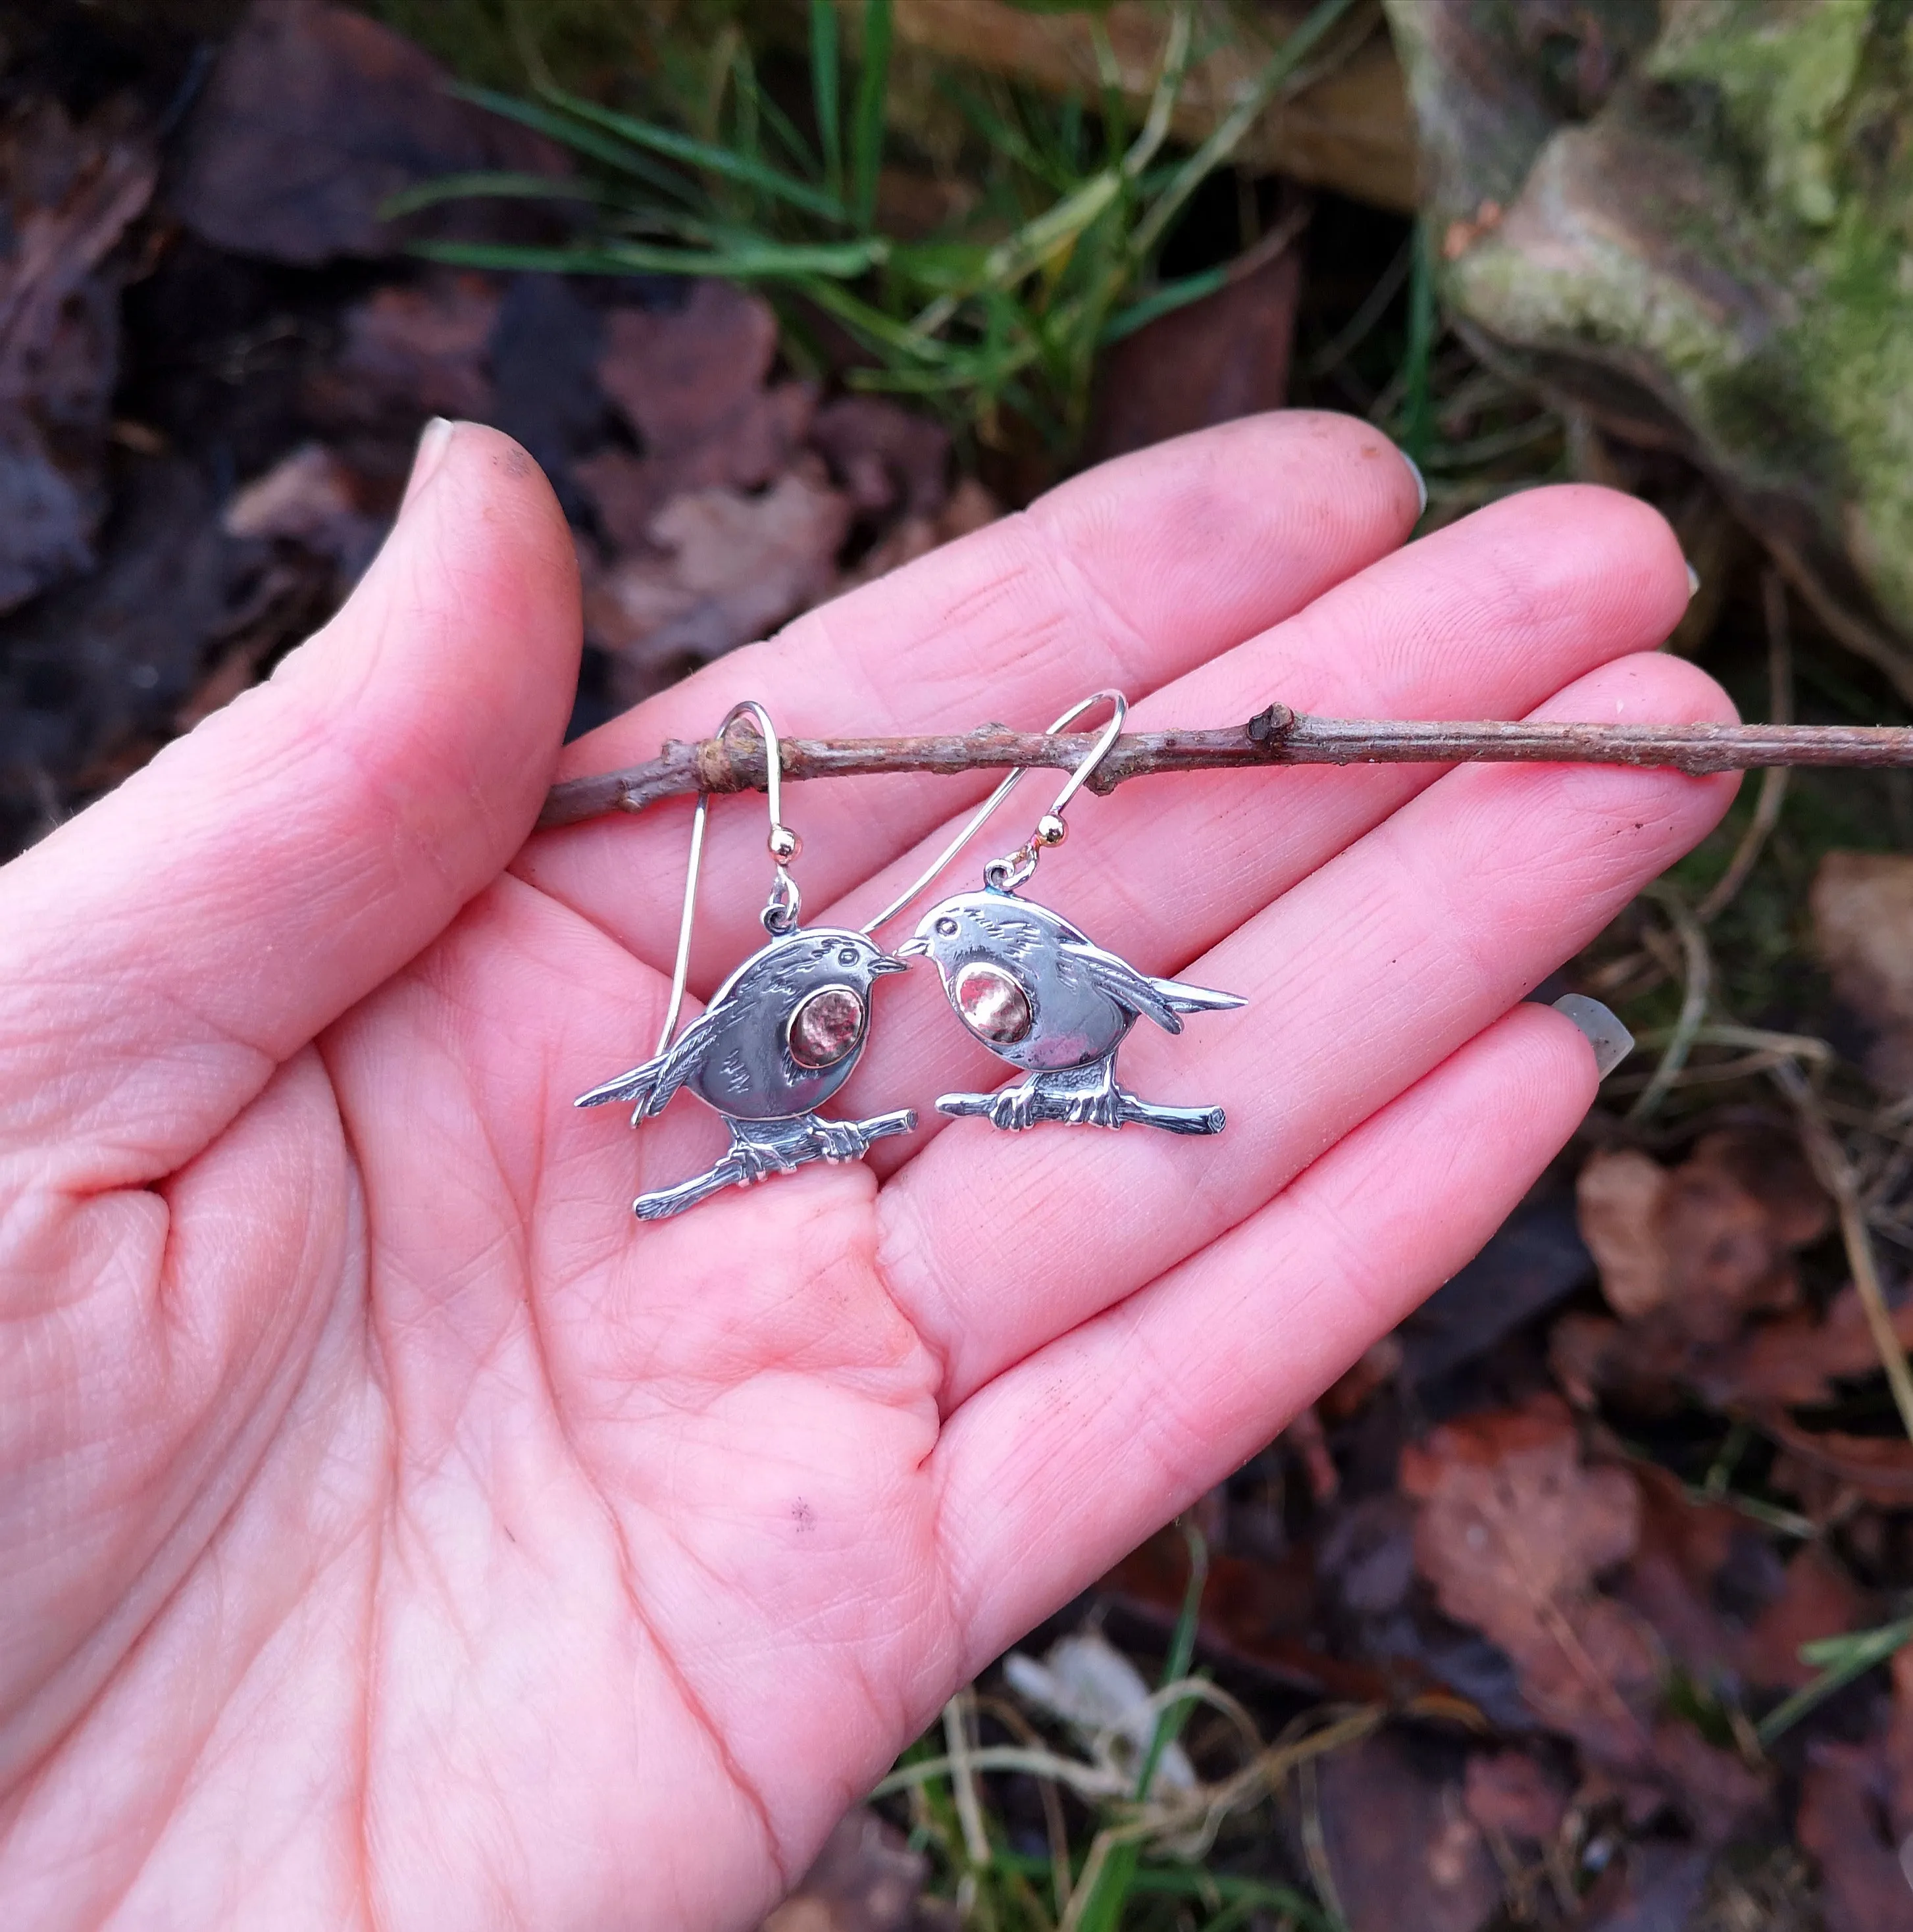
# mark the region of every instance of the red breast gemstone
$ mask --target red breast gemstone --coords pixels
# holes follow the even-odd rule
[[[973,962],[958,972],[952,988],[954,1005],[967,1025],[983,1040],[995,1045],[1012,1045],[1025,1039],[1032,1030],[1033,1015],[1029,998],[1019,983],[1002,968],[980,962]]]
[[[836,1065],[856,1046],[862,1034],[865,1018],[864,1001],[853,990],[841,986],[826,986],[810,994],[796,1008],[788,1026],[788,1042],[792,1058],[801,1066],[815,1071]]]

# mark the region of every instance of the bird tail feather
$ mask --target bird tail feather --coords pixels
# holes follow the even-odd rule
[[[636,1103],[634,1124],[658,1109],[658,1087],[669,1054],[661,1055],[579,1096],[574,1104],[580,1108],[614,1102]]]
[[[1243,997],[1158,977],[1150,982],[1172,1011],[1180,1012],[1230,1010],[1239,1008],[1247,1004]]]

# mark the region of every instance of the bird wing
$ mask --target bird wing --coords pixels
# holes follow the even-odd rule
[[[709,1010],[685,1029],[668,1048],[649,1061],[580,1096],[574,1104],[580,1108],[614,1102],[636,1102],[632,1125],[658,1113],[694,1072],[712,1043],[716,1031]]]
[[[1067,942],[1059,949],[1064,960],[1086,973],[1093,984],[1102,992],[1132,1012],[1145,1015],[1173,1035],[1182,1031],[1182,1022],[1156,982],[1120,957],[1086,940]]]

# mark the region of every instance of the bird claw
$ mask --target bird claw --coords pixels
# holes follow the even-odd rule
[[[1042,1102],[1041,1092],[1034,1082],[1027,1082],[1002,1090],[991,1097],[987,1115],[994,1126],[1008,1131],[1021,1131],[1037,1124]]]
[[[753,1186],[775,1174],[792,1172],[799,1163],[781,1148],[737,1138],[732,1154],[739,1172],[737,1185]]]
[[[868,1141],[856,1124],[817,1118],[813,1122],[815,1136],[825,1161],[833,1163],[850,1163],[860,1160],[868,1150]]]
[[[1069,1124],[1092,1125],[1109,1129],[1118,1129],[1124,1124],[1125,1107],[1122,1092],[1111,1082],[1090,1090],[1070,1094],[1064,1103],[1063,1118]]]

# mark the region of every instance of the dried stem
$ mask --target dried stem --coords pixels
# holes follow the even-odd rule
[[[1358,763],[1563,762],[1672,768],[1693,776],[1748,768],[1801,766],[1913,767],[1913,727],[1798,727],[1771,724],[1611,725],[1590,723],[1340,719],[1299,714],[1276,704],[1240,727],[1135,734],[1118,738],[1090,783],[1100,794],[1134,778],[1186,771]],[[1094,734],[1044,735],[988,724],[967,734],[883,739],[783,740],[782,774],[788,781],[907,772],[945,775],[1016,767],[1073,768],[1090,753]],[[548,795],[539,823],[544,828],[571,824],[613,811],[636,812],[671,796],[764,788],[764,750],[755,733],[739,725],[721,740],[667,742],[659,757],[638,766],[561,782]]]

